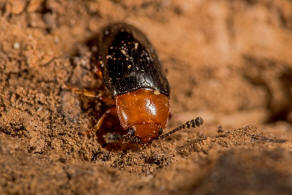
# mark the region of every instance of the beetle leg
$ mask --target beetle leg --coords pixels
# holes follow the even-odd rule
[[[110,108],[101,116],[101,117],[98,121],[96,125],[95,124],[95,129],[97,129],[97,130],[101,129],[101,127],[104,121],[104,119],[110,115],[117,115],[117,111],[115,106]]]
[[[103,136],[106,141],[107,144],[112,143],[123,141],[126,142],[135,144],[134,143],[142,144],[140,143],[142,143],[141,139],[133,135],[131,135],[130,130],[127,134],[123,135],[116,133],[107,133],[107,134]]]
[[[71,91],[72,93],[85,96],[88,97],[97,98],[107,105],[114,105],[114,102],[112,98],[104,95],[105,94],[99,93],[94,92],[96,91],[91,91],[84,89],[82,89],[68,85],[65,85],[64,89],[67,89]]]
[[[141,144],[142,140],[134,135],[134,130],[131,128],[128,129],[126,134],[124,134],[120,131],[122,128],[120,125],[119,120],[117,114],[117,110],[115,106],[113,106],[108,109],[100,118],[95,126],[95,128],[97,131],[101,136],[105,142],[103,145],[106,146],[107,144],[114,143],[123,142],[132,143],[136,143]],[[104,132],[102,131],[106,129],[110,129],[114,131],[112,132]]]
[[[85,89],[82,89],[74,87],[69,85],[65,85],[64,89],[67,89],[71,91],[72,93],[80,95],[83,95],[87,97],[92,97],[99,98],[100,94],[98,94],[93,91],[89,91]]]
[[[129,128],[127,133],[125,134],[120,134],[118,130],[117,130],[113,132],[107,132],[107,133],[103,135],[104,141],[105,139],[106,144],[119,142],[122,141],[132,143],[141,143],[141,139],[135,136],[134,134],[134,130],[131,128]],[[118,121],[117,111],[115,106],[110,108],[101,116],[101,117],[98,121],[95,127],[95,129],[99,130],[103,130],[103,125],[107,117],[109,120],[116,118],[115,122],[117,119]],[[120,126],[119,124],[119,128],[123,128]],[[114,126],[113,124],[113,126],[112,129]],[[108,118],[109,116],[110,118]]]
[[[113,133],[109,133],[105,135],[104,136],[105,139],[107,143],[112,143],[116,142],[123,141],[130,143],[136,143],[141,144],[142,142],[142,140],[138,137],[134,136],[135,132],[133,128],[129,128],[127,134],[121,135],[122,134]]]

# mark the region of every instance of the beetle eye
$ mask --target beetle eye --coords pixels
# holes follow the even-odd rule
[[[135,135],[135,131],[134,128],[129,128],[128,133],[130,136],[134,136]]]

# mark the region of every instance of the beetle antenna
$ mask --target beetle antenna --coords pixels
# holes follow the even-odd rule
[[[183,124],[164,134],[159,136],[157,139],[162,139],[169,136],[174,133],[183,129],[189,128],[188,129],[192,127],[193,128],[198,127],[202,125],[204,121],[203,120],[201,117],[196,117],[196,118],[186,122]]]

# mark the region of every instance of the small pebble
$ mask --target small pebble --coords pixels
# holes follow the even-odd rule
[[[224,131],[222,126],[218,126],[217,132],[219,133],[223,133]]]
[[[20,44],[17,42],[16,41],[13,45],[14,50],[15,49],[19,49],[20,48]]]

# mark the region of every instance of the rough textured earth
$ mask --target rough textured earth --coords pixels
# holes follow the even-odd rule
[[[0,0],[0,194],[177,194],[292,194],[292,2],[288,0],[233,0],[211,0],[207,1],[193,0],[145,0],[141,1],[131,0],[126,1],[116,0],[73,0]],[[93,43],[101,27],[115,21],[127,22],[141,29],[150,39],[157,51],[171,85],[171,107],[172,117],[168,124],[169,129],[196,116],[202,116],[206,122],[201,128],[182,131],[168,138],[134,150],[107,150],[99,144],[94,126],[107,107],[99,100],[73,94],[63,87],[67,84],[88,90],[105,91],[102,81],[96,73],[96,67],[91,59],[98,48]]]

